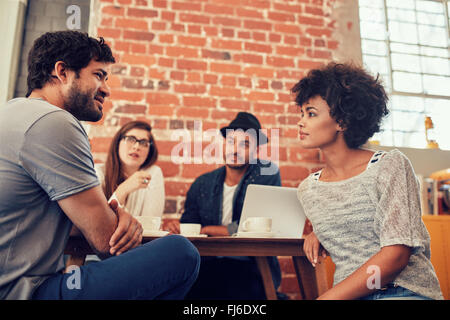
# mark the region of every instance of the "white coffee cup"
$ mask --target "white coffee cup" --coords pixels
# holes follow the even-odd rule
[[[272,226],[272,219],[268,217],[249,217],[244,221],[243,226],[243,231],[248,232],[271,232]]]
[[[161,217],[143,216],[136,216],[135,218],[140,222],[142,226],[145,231],[156,231],[160,230],[161,224]]]
[[[188,236],[192,236],[199,235],[201,230],[201,224],[191,223],[180,223],[180,233],[183,235]]]

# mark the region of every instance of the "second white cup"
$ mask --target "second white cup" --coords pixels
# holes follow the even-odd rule
[[[272,219],[268,217],[249,217],[244,221],[243,226],[243,231],[248,232],[271,232],[272,226]]]
[[[135,218],[140,222],[142,226],[145,231],[157,231],[160,229],[161,223],[161,217],[143,216],[136,216]]]
[[[201,224],[191,223],[180,223],[180,233],[183,235],[188,236],[192,236],[199,235],[201,230]]]

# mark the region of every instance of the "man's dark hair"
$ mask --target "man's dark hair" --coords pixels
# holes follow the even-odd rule
[[[110,47],[105,43],[103,38],[96,39],[88,36],[88,34],[77,31],[58,31],[56,32],[47,32],[34,41],[33,46],[28,55],[28,73],[27,82],[28,88],[26,96],[27,98],[34,89],[41,89],[47,82],[51,81],[52,77],[51,73],[57,61],[63,61],[68,69],[75,71],[77,76],[79,76],[79,71],[87,66],[93,58],[97,61],[115,63]]]
[[[312,98],[319,96],[325,100],[330,108],[330,115],[344,130],[344,138],[349,148],[357,148],[363,145],[375,133],[380,131],[380,126],[382,119],[389,113],[387,106],[388,97],[378,76],[375,78],[362,68],[349,64],[340,64],[332,62],[321,68],[310,70],[306,77],[302,79],[292,88],[292,92],[296,95],[295,101],[298,106],[302,106]]]

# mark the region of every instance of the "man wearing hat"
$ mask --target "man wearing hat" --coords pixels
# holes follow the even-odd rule
[[[237,232],[247,186],[253,184],[281,186],[281,180],[278,168],[274,164],[267,161],[263,163],[257,158],[259,146],[266,144],[268,140],[267,136],[262,132],[260,123],[254,115],[246,112],[239,112],[234,120],[226,127],[220,129],[224,139],[224,154],[225,166],[202,175],[195,180],[188,191],[183,212],[180,223],[202,223],[201,233],[213,236],[228,236]],[[185,299],[266,299],[263,283],[256,262],[253,257],[202,257],[199,277]],[[276,257],[272,257],[269,261],[275,288],[279,286],[281,279],[280,267]],[[179,233],[179,222],[173,222],[168,225],[170,232]],[[270,174],[265,174],[268,167],[275,168]]]

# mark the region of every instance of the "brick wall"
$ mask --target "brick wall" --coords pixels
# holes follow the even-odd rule
[[[111,46],[118,61],[113,67],[109,82],[112,94],[105,108],[105,115],[101,122],[90,126],[90,134],[94,156],[97,162],[104,161],[111,136],[128,120],[145,119],[152,124],[160,153],[158,164],[163,170],[167,195],[165,213],[167,218],[179,217],[187,191],[194,178],[219,166],[208,164],[174,164],[171,160],[171,149],[180,142],[171,140],[171,133],[176,129],[183,128],[193,132],[195,121],[201,120],[202,129],[219,128],[225,125],[242,109],[256,114],[265,129],[279,129],[279,163],[283,186],[296,186],[311,172],[321,166],[319,151],[302,150],[297,143],[299,113],[290,96],[290,88],[310,69],[332,60],[341,42],[333,35],[339,24],[332,16],[333,7],[344,0],[184,0],[96,0],[98,11],[94,26],[98,36],[103,36]],[[283,272],[282,291],[295,299],[298,289],[291,261],[281,256]]]

